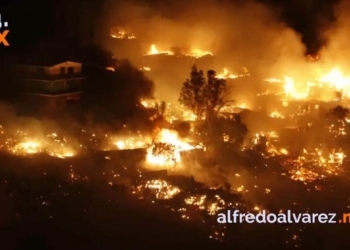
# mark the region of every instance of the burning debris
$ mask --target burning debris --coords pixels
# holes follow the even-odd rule
[[[226,68],[224,68],[222,73],[216,75],[217,78],[220,79],[225,79],[229,78],[233,79],[241,77],[251,76],[250,75],[248,71],[247,68],[243,68],[243,73],[241,74],[234,74],[230,73],[228,69]]]
[[[155,44],[152,44],[150,49],[147,53],[146,55],[153,55],[162,54],[169,55],[173,55],[175,54],[171,51],[165,50],[158,50]]]
[[[143,192],[146,190],[150,190],[154,192],[155,194],[156,199],[165,200],[171,199],[176,195],[180,193],[180,189],[171,185],[168,185],[167,181],[161,180],[151,180],[149,181],[148,181],[143,185],[138,186],[137,188],[139,192]]]
[[[111,37],[117,39],[134,39],[136,38],[134,34],[129,32],[126,32],[124,29],[120,28],[116,27],[118,28],[115,28],[111,29]]]
[[[208,55],[213,56],[213,54],[212,53],[208,51],[204,51],[199,49],[191,49],[188,53],[184,51],[175,49],[173,50],[166,50],[158,49],[156,45],[154,44],[152,44],[149,50],[145,55],[159,55],[180,56],[184,56],[188,57],[197,58],[197,59]]]
[[[76,151],[69,145],[64,137],[60,137],[55,133],[50,134],[45,137],[44,136],[37,138],[30,136],[26,133],[22,131],[17,131],[13,134],[7,133],[2,130],[1,133],[1,138],[2,142],[1,149],[16,155],[20,155],[24,156],[29,155],[41,153],[45,153],[51,156],[61,158],[71,157],[75,155]]]
[[[321,179],[325,178],[330,175],[338,175],[344,173],[344,168],[342,167],[345,156],[343,152],[334,150],[332,152],[324,154],[321,150],[316,148],[314,152],[308,152],[305,148],[303,151],[303,155],[297,157],[297,159],[289,159],[285,162],[284,166],[287,168],[293,168],[290,170],[291,178],[294,180],[298,180],[304,182],[309,182],[313,181],[317,179]]]
[[[241,200],[239,196],[230,194],[220,189],[209,189],[204,187],[198,183],[190,181],[192,179],[186,178],[181,178],[181,180],[176,177],[166,176],[166,180],[158,179],[143,181],[137,186],[132,188],[132,193],[138,197],[138,199],[147,199],[156,204],[156,200],[161,200],[167,207],[180,215],[182,219],[191,220],[199,220],[206,224],[208,224],[213,230],[211,238],[222,241],[225,235],[226,226],[216,226],[216,214],[221,211],[234,207],[238,209],[247,209],[245,205]],[[189,183],[191,187],[189,191],[185,189],[182,190],[178,187],[169,184],[169,182],[176,182],[182,186],[186,187]],[[256,211],[253,205],[250,207],[251,211]]]
[[[161,130],[156,139],[150,146],[147,151],[147,157],[146,159],[149,164],[157,166],[164,166],[162,167],[171,166],[181,166],[181,152],[184,151],[192,150],[196,148],[195,146],[191,146],[190,144],[179,139],[176,131],[165,130]]]

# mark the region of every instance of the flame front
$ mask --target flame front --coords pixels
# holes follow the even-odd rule
[[[172,55],[175,54],[171,51],[165,50],[164,51],[162,50],[158,50],[158,49],[155,44],[152,44],[149,51],[148,51],[147,55],[152,55],[163,54]]]

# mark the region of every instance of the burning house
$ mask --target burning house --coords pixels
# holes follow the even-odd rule
[[[81,73],[82,64],[77,62],[67,61],[61,61],[59,62],[48,62],[37,64],[22,64],[16,66],[16,72],[20,73],[23,93],[23,100],[26,105],[33,108],[38,111],[40,110],[46,112],[54,112],[59,110],[70,104],[74,103],[80,100],[82,80],[84,79]]]

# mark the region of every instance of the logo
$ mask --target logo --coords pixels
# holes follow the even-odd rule
[[[6,39],[6,37],[9,32],[9,30],[5,30],[1,33],[0,34],[0,44],[3,44],[5,46],[10,46],[10,45]]]
[[[4,45],[5,46],[10,46],[9,42],[7,41],[6,36],[8,35],[9,31],[8,29],[7,29],[2,32],[0,32],[0,44]],[[9,26],[7,22],[2,23],[1,18],[1,13],[0,16],[0,30],[3,27],[7,28]]]

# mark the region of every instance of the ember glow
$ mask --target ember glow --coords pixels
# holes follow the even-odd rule
[[[342,174],[343,170],[342,166],[345,156],[343,152],[334,150],[329,153],[324,153],[319,149],[316,148],[313,152],[308,152],[305,148],[303,151],[303,155],[286,164],[292,164],[293,166],[292,170],[290,170],[291,177],[293,180],[297,180],[305,182],[309,182],[317,179],[321,179],[325,178],[330,175],[337,175]]]
[[[173,198],[176,195],[180,193],[180,189],[171,185],[169,185],[166,181],[162,180],[149,180],[151,181],[147,181],[144,185],[141,185],[137,187],[140,192],[144,189],[148,189],[154,192],[156,196],[157,199],[165,200]]]
[[[40,153],[47,154],[54,157],[61,158],[65,158],[74,156],[76,154],[76,150],[70,145],[64,137],[60,137],[55,133],[50,134],[46,136],[40,136],[36,137],[34,136],[30,136],[26,133],[18,130],[13,134],[7,133],[3,131],[1,138],[3,139],[1,149],[16,155],[20,155],[22,156],[38,154]]]

